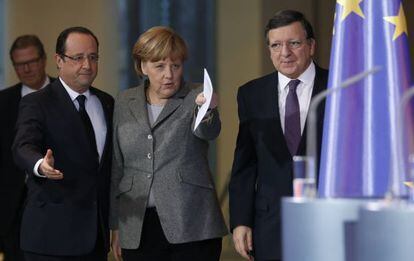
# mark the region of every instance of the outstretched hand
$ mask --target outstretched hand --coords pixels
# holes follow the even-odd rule
[[[39,173],[40,173],[47,177],[46,178],[50,179],[57,180],[63,179],[63,174],[61,171],[54,168],[54,160],[53,153],[51,149],[48,149],[44,158],[43,159],[43,160],[39,167]]]

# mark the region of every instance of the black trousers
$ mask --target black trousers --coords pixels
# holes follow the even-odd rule
[[[44,255],[28,252],[24,252],[25,260],[28,261],[106,261],[107,259],[107,254],[102,252],[97,252],[95,251],[91,253],[86,255],[80,256],[52,256]]]
[[[161,226],[158,215],[155,208],[148,208],[145,215],[141,237],[141,242],[138,249],[122,249],[122,256],[124,261],[195,261],[219,261],[222,247],[222,238],[217,238],[179,244],[172,244],[167,241]]]
[[[21,202],[20,207],[18,210],[17,217],[15,218],[6,234],[0,236],[0,252],[3,252],[4,256],[4,261],[25,261],[23,252],[20,248],[20,229],[21,221],[23,210],[23,201],[26,197],[26,190],[25,188],[21,196]]]
[[[105,251],[103,234],[99,221],[98,224],[97,237],[96,241],[95,246],[92,252],[85,255],[79,256],[57,256],[45,255],[24,251],[24,255],[25,261],[107,261],[108,254],[106,249]]]
[[[19,224],[14,224],[12,228],[10,230],[7,235],[1,236],[0,237],[0,244],[2,248],[0,252],[3,252],[4,256],[4,261],[23,261],[24,257],[23,253],[20,248],[19,243]]]

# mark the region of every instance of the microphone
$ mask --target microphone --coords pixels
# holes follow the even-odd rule
[[[357,74],[347,79],[338,85],[331,88],[325,90],[316,95],[311,101],[309,109],[308,117],[307,134],[307,149],[306,153],[308,157],[309,163],[309,170],[307,173],[307,179],[312,179],[316,181],[317,161],[317,109],[319,104],[323,100],[329,95],[336,92],[346,88],[363,79],[381,70],[381,66],[375,66],[375,67]]]
[[[399,173],[405,173],[406,169],[404,163],[404,129],[405,125],[404,123],[405,109],[407,105],[410,100],[414,95],[414,86],[410,86],[403,94],[400,105],[399,112],[399,116],[397,122],[397,129],[396,131],[398,136],[397,147],[397,159],[402,159],[397,162],[397,171],[393,170],[390,171],[390,180],[388,194],[388,198],[393,199],[397,197],[401,196],[400,185],[399,177]],[[412,163],[413,163],[414,159],[414,154],[409,156],[410,165],[409,178],[409,182],[405,184],[411,188],[408,189],[412,190],[413,180],[414,177],[412,172],[414,167]],[[409,192],[409,200],[413,201],[413,194]]]

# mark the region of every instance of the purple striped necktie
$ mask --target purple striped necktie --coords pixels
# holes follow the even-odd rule
[[[300,83],[300,80],[294,79],[296,80],[292,80],[288,83],[289,91],[286,99],[285,110],[285,138],[290,152],[292,156],[296,154],[301,138],[300,112],[299,101],[296,92],[297,87]]]

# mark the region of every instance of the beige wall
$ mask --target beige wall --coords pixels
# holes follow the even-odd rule
[[[117,1],[109,0],[72,0],[68,1],[48,0],[6,0],[5,12],[7,16],[7,29],[5,33],[5,43],[6,53],[4,62],[6,71],[5,75],[6,87],[18,81],[8,58],[8,49],[16,37],[23,34],[37,34],[44,44],[48,58],[47,72],[51,75],[56,77],[57,73],[54,57],[55,44],[57,37],[61,31],[68,27],[81,25],[87,27],[95,33],[100,42],[100,52],[99,73],[93,85],[112,94],[117,94],[119,80],[118,71],[117,52],[118,48],[117,11]]]
[[[238,121],[237,117],[236,98],[237,87],[250,79],[257,77],[261,72],[261,41],[260,32],[256,29],[261,27],[261,21],[260,14],[261,6],[260,1],[240,0],[235,6],[234,1],[217,1],[217,60],[217,87],[220,98],[220,111],[223,124],[217,147],[218,151],[217,156],[218,181],[224,181],[231,168],[234,147]]]
[[[226,190],[226,181],[230,172],[233,158],[234,147],[238,121],[237,115],[236,98],[237,87],[250,79],[254,78],[261,74],[261,65],[262,61],[261,52],[261,32],[257,29],[262,27],[261,22],[261,1],[241,0],[223,1],[216,1],[217,5],[216,9],[217,25],[216,29],[217,45],[216,67],[217,69],[217,88],[220,98],[220,111],[222,122],[222,130],[217,142],[217,185],[219,191]],[[224,242],[224,247],[223,252],[232,251],[231,242],[226,238]],[[224,205],[225,215],[228,219],[227,200]]]

